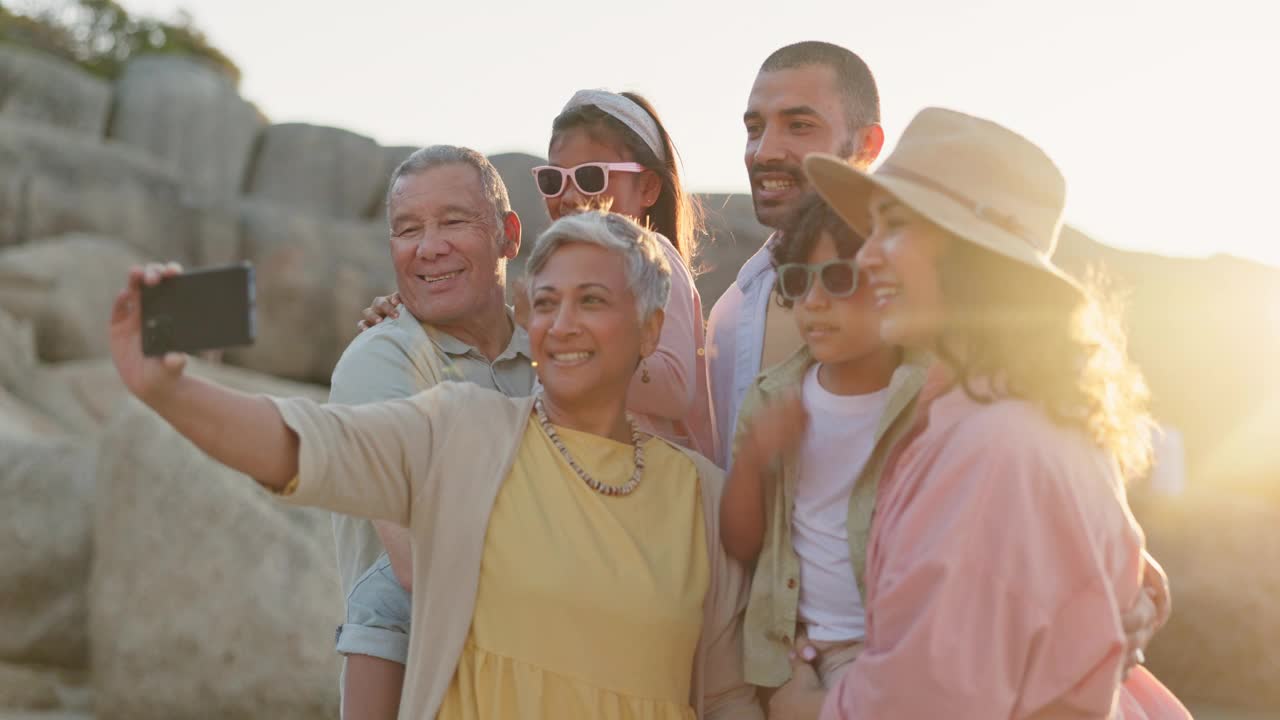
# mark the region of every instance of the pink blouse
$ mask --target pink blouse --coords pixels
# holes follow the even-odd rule
[[[1007,399],[984,405],[949,387],[944,372],[935,366],[921,398],[913,434],[895,450],[882,477],[867,553],[867,648],[828,695],[822,718],[964,719],[1066,717],[1095,718],[1191,718],[1184,708],[1148,673],[1133,675],[1150,695],[1141,702],[1120,687],[1125,641],[1119,617],[1140,593],[1142,532],[1129,510],[1121,477],[1112,460],[1082,433],[1061,427],[1029,403]]]
[[[696,451],[709,458],[716,458],[716,451],[711,415],[705,349],[705,333],[701,299],[691,273],[674,245],[659,233],[659,242],[671,267],[671,287],[658,349],[643,362],[649,378],[649,383],[642,382],[643,372],[636,373],[629,389],[628,407],[643,430]]]

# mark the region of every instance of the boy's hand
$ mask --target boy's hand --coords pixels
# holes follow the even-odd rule
[[[768,463],[778,456],[792,452],[798,449],[808,424],[808,416],[803,404],[799,389],[795,389],[784,394],[761,409],[752,420],[749,431],[748,438],[754,461],[762,463]]]

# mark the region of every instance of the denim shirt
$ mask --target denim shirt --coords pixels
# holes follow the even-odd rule
[[[740,270],[735,281],[713,307],[708,325],[709,369],[716,428],[719,435],[717,464],[728,470],[732,457],[732,435],[744,397],[760,371],[768,305],[774,287],[776,274],[772,265],[771,248],[779,236],[775,232]]]

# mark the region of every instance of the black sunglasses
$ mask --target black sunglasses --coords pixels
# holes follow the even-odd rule
[[[859,271],[854,259],[836,259],[814,264],[796,263],[787,263],[777,267],[777,288],[780,295],[787,300],[794,301],[802,300],[809,292],[815,275],[819,278],[826,293],[834,297],[846,297],[852,295],[857,289]]]

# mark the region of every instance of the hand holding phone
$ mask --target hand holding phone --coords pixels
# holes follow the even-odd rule
[[[156,357],[169,352],[193,353],[198,351],[253,344],[255,333],[253,268],[248,262],[234,265],[201,269],[165,276],[155,285],[143,285],[141,291],[141,310],[142,347],[145,356]]]
[[[186,355],[179,353],[169,353],[160,358],[145,356],[142,346],[141,295],[144,286],[153,286],[165,278],[175,276],[182,272],[181,267],[174,262],[166,265],[154,263],[144,267],[136,266],[130,269],[125,287],[117,296],[112,306],[109,324],[109,346],[113,362],[121,379],[128,390],[153,408],[175,387],[185,366]]]
[[[155,408],[177,384],[187,361],[185,352],[244,341],[251,342],[253,337],[251,268],[243,266],[184,274],[179,264],[154,264],[130,269],[126,287],[117,295],[111,311],[109,334],[112,359],[123,382],[130,392]],[[207,305],[216,308],[205,314]]]

